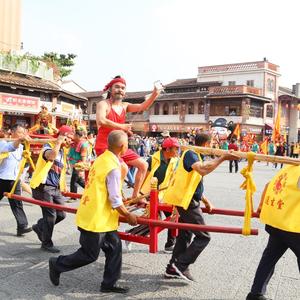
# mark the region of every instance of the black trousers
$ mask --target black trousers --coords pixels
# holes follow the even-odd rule
[[[210,240],[210,236],[208,232],[204,232],[187,230],[179,230],[179,234],[178,234],[170,263],[171,264],[175,262],[178,267],[183,271],[187,269],[190,264],[194,263],[200,254],[205,248],[208,244]],[[205,224],[203,216],[199,203],[194,205],[190,205],[187,211],[180,207],[177,207],[180,216],[179,218],[179,222],[184,223],[190,223],[202,225],[206,225]],[[192,240],[193,233],[195,238]]]
[[[12,211],[17,223],[17,229],[23,229],[27,227],[28,223],[26,215],[23,209],[23,202],[21,201],[16,200],[12,199],[8,199]],[[0,200],[2,199],[5,192],[10,192],[13,185],[15,181],[13,180],[6,180],[0,179]],[[21,192],[20,181],[19,181],[16,186],[15,192],[13,192],[17,195],[21,195]]]
[[[232,160],[234,161],[229,161],[229,172],[232,173],[233,164],[234,162],[235,168],[235,173],[239,172],[238,171],[238,160]]]
[[[122,245],[119,237],[117,231],[114,231],[102,233],[91,232],[78,228],[80,232],[80,239],[79,241],[81,246],[75,253],[65,256],[59,256],[56,263],[55,268],[58,272],[67,272],[89,264],[97,260],[101,248],[105,254],[105,263],[103,279],[101,286],[104,287],[113,287],[121,275],[122,257]]]
[[[66,213],[64,211],[60,211],[55,209],[45,207],[41,207],[43,217],[37,221],[38,229],[42,234],[42,244],[49,247],[53,246],[52,237],[53,232],[54,228],[54,225],[62,221],[66,217]],[[64,205],[65,200],[59,189],[56,187],[42,184],[37,188],[32,190],[33,199],[34,198],[38,200],[42,200],[46,202]]]
[[[269,238],[268,243],[264,251],[256,272],[253,284],[251,290],[252,293],[257,294],[265,294],[267,285],[272,276],[274,272],[275,266],[278,261],[286,251],[287,249],[291,249],[297,257],[299,272],[300,274],[300,233],[293,233],[281,230],[267,225],[266,230],[269,234]]]
[[[71,177],[70,186],[70,191],[73,193],[77,193],[77,184],[81,186],[83,189],[85,186],[85,182],[83,178],[78,175],[78,171],[74,168],[73,168]]]

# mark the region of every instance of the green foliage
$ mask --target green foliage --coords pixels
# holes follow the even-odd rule
[[[75,65],[74,60],[77,56],[74,54],[70,54],[70,53],[66,55],[64,54],[60,54],[53,52],[49,52],[51,53],[45,53],[39,58],[43,61],[50,63],[55,64],[58,68],[60,75],[62,78],[67,76],[72,72],[71,67]]]

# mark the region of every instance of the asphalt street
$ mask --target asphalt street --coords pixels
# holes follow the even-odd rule
[[[264,230],[264,226],[256,218],[252,222],[252,228],[259,228],[259,235],[247,237],[240,235],[212,233],[212,241],[191,267],[191,272],[197,282],[189,283],[179,279],[164,279],[163,274],[171,255],[163,253],[164,243],[166,239],[166,231],[160,233],[159,252],[155,254],[149,254],[147,246],[138,244],[133,244],[130,252],[123,246],[123,271],[120,283],[131,288],[130,292],[125,299],[208,299],[212,300],[231,299],[244,300],[249,290],[260,258],[268,237]],[[59,287],[55,287],[50,283],[48,275],[48,260],[52,255],[41,250],[36,234],[32,232],[23,237],[16,237],[16,224],[7,200],[3,199],[0,204],[0,299],[56,299],[124,299],[123,295],[103,294],[99,292],[104,263],[104,257],[102,252],[97,262],[76,270],[62,274]],[[243,181],[242,174],[228,173],[228,165],[226,161],[213,173],[205,177],[205,194],[214,204],[216,208],[243,209],[245,201],[245,192],[238,188]],[[300,280],[296,257],[289,250],[278,263],[273,277],[268,287],[267,296],[275,300],[300,300]],[[53,239],[56,246],[61,249],[62,254],[70,254],[78,248],[79,233],[76,228],[74,220],[74,215],[68,214],[67,218],[55,227]],[[254,178],[257,185],[257,191],[254,196],[255,207],[258,204],[263,187],[276,172],[272,166],[262,162],[254,164]],[[212,215],[205,215],[207,224],[212,225],[242,227],[243,221],[242,217],[235,217]],[[30,224],[34,224],[41,215],[40,207],[29,204],[24,204]],[[78,201],[67,205],[77,207]],[[241,166],[245,165],[244,161]]]

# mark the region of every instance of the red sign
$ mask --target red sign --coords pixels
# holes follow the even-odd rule
[[[39,100],[38,98],[34,98],[21,95],[14,95],[4,94],[0,94],[0,105],[12,107],[17,108],[23,108],[37,110],[39,109]]]

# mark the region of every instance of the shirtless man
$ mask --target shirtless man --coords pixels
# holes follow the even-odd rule
[[[137,104],[132,104],[127,102],[123,102],[126,92],[126,80],[118,76],[117,76],[105,86],[104,91],[108,91],[107,100],[101,101],[97,104],[96,119],[98,129],[98,133],[95,146],[95,150],[98,157],[102,153],[107,149],[107,137],[110,132],[114,130],[122,130],[126,132],[130,135],[132,134],[131,127],[132,129],[132,124],[125,123],[126,115],[127,112],[138,112],[147,110],[153,103],[160,93],[156,86],[151,94],[143,103]],[[132,198],[137,197],[147,171],[147,163],[132,150],[128,149],[122,157],[123,162],[122,165],[122,177],[126,176],[128,169],[127,165],[138,168],[135,178],[135,183]]]

